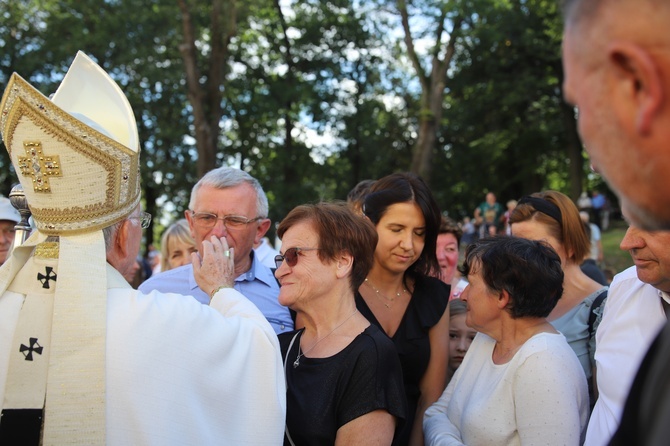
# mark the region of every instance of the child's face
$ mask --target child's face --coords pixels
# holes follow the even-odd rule
[[[454,371],[459,367],[463,360],[465,354],[469,348],[477,332],[466,325],[466,314],[460,314],[450,318],[449,349],[449,361],[448,365],[451,370]]]

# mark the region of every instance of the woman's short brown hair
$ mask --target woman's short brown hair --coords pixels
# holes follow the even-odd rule
[[[307,204],[298,206],[289,212],[278,227],[277,234],[281,238],[288,229],[299,222],[309,222],[313,227],[319,238],[318,255],[321,260],[335,260],[339,254],[348,253],[353,257],[353,264],[350,282],[352,291],[355,292],[363,282],[372,266],[374,261],[374,252],[376,248],[378,237],[375,228],[368,219],[356,214],[343,202],[324,202],[316,204]]]

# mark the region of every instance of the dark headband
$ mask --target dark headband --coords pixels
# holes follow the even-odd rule
[[[517,205],[526,204],[530,204],[534,209],[547,215],[551,217],[555,220],[562,225],[562,215],[559,207],[553,203],[543,198],[536,197],[532,196],[525,196],[519,200]]]

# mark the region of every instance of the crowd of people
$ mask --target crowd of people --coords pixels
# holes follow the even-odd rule
[[[48,99],[15,73],[3,94],[0,130],[32,214],[35,229],[27,240],[14,244],[14,226],[21,220],[7,199],[0,200],[0,444],[276,444],[516,445],[520,444],[665,445],[670,429],[670,324],[670,257],[666,254],[670,231],[670,195],[664,185],[670,170],[670,106],[670,51],[670,39],[660,32],[670,18],[670,5],[652,0],[615,2],[564,0],[564,97],[579,108],[579,131],[593,162],[619,197],[629,227],[619,247],[630,252],[634,266],[616,275],[609,287],[584,272],[584,261],[603,258],[597,235],[606,228],[607,202],[598,194],[576,203],[557,191],[534,192],[501,206],[491,192],[462,226],[443,216],[426,182],[414,173],[395,173],[356,185],[346,202],[306,204],[292,209],[279,223],[280,251],[267,244],[268,200],[259,181],[240,169],[222,166],[207,173],[194,186],[184,218],[168,228],[161,240],[161,271],[133,288],[141,237],[151,218],[140,206],[140,146],[135,117],[125,96],[109,75],[83,53],[78,54],[56,93]]]

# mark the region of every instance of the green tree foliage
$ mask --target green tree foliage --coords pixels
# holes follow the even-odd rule
[[[0,3],[0,85],[4,88],[11,71],[19,72],[46,94],[53,93],[77,50],[83,50],[97,60],[124,89],[135,111],[143,147],[142,176],[146,209],[166,221],[179,217],[187,207],[191,188],[203,171],[223,164],[244,168],[261,181],[270,199],[270,217],[277,222],[296,204],[324,199],[342,198],[361,180],[411,168],[422,133],[422,119],[428,107],[434,119],[430,182],[442,208],[453,215],[470,214],[487,189],[496,190],[501,201],[549,187],[572,193],[581,190],[585,161],[574,127],[574,112],[561,100],[560,23],[553,0],[420,0],[363,2],[356,0],[250,0],[243,2],[228,0],[163,2],[158,0],[26,0]],[[15,180],[4,151],[0,155],[0,182],[5,194]],[[409,54],[399,6],[405,5],[415,54]],[[206,138],[212,152],[204,159],[198,142],[202,135],[197,130],[203,121],[207,125]],[[191,22],[191,37],[184,26],[185,11]],[[441,98],[429,107],[425,95]],[[183,60],[186,49],[191,51],[190,65]]]
[[[453,78],[449,85],[444,123],[443,155],[436,163],[445,174],[434,181],[444,206],[460,213],[470,213],[488,190],[496,191],[501,201],[518,198],[524,194],[551,188],[578,196],[585,167],[579,144],[575,155],[568,150],[576,135],[573,116],[566,120],[566,114],[574,113],[563,104],[561,88],[562,72],[560,53],[561,26],[555,2],[548,0],[489,0],[472,3],[477,12],[470,15],[471,24],[454,59]]]

